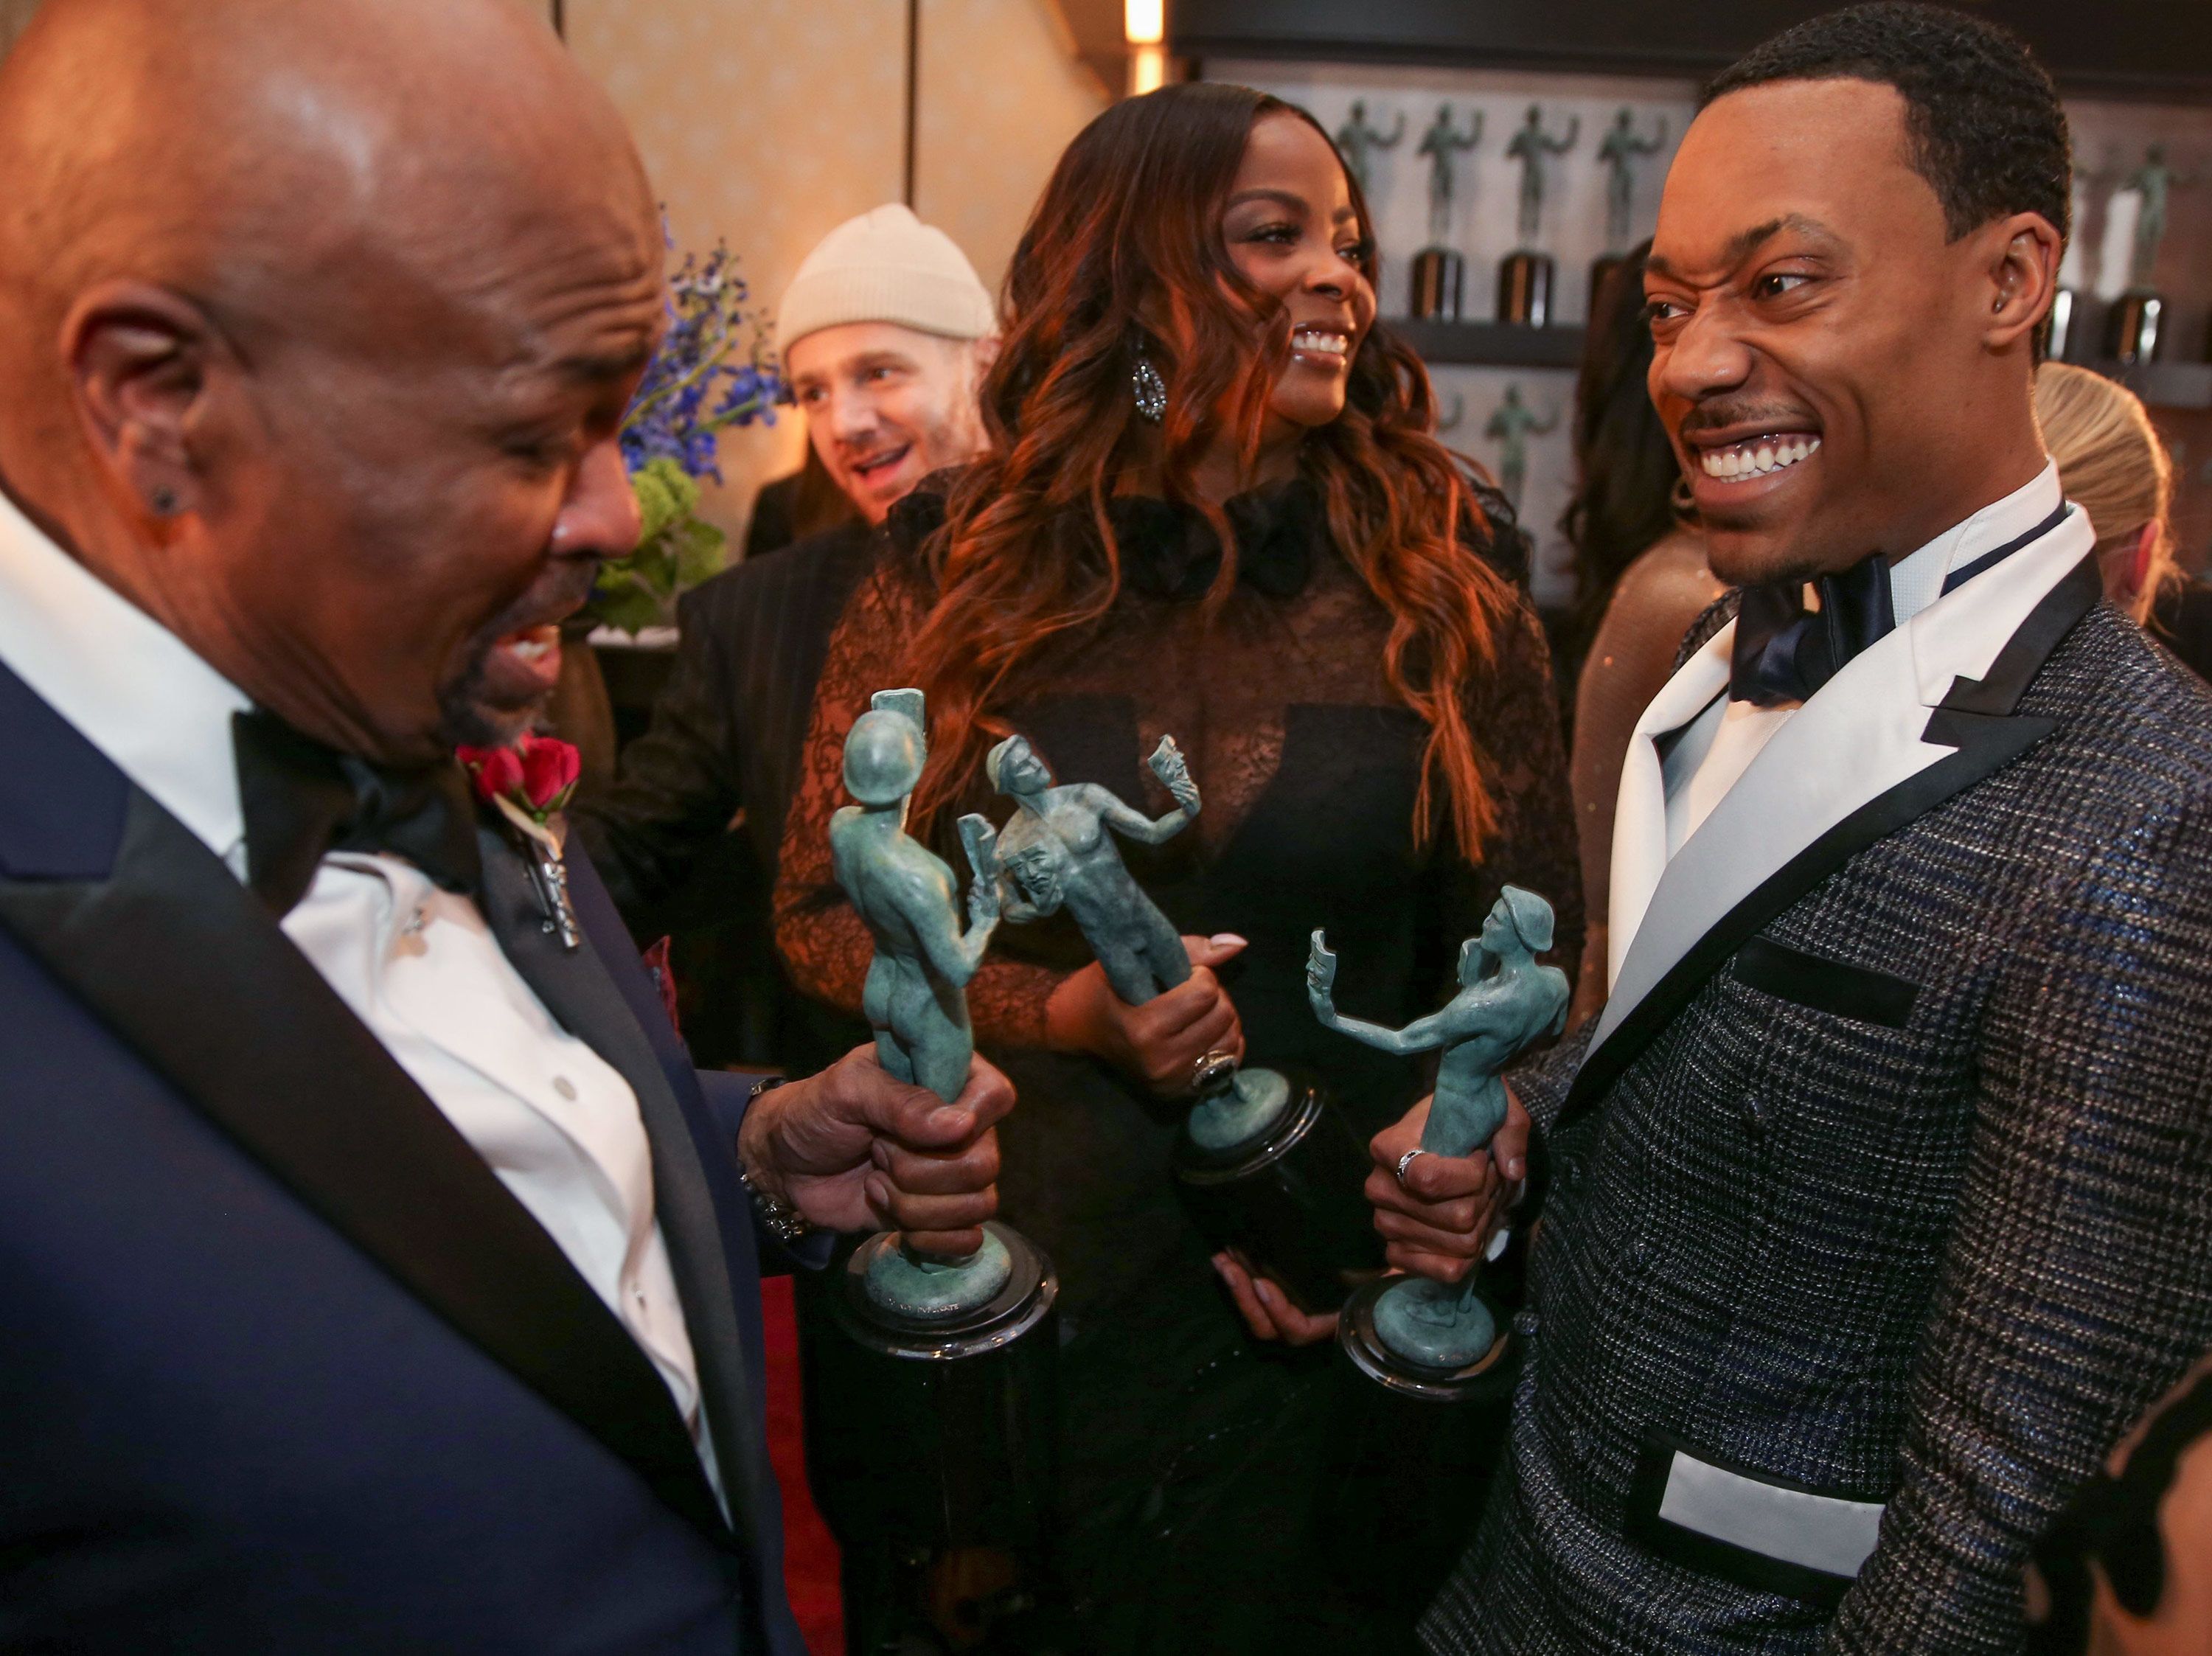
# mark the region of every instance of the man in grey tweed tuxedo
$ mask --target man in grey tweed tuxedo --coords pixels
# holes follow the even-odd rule
[[[1608,1002],[1598,1020],[1514,1077],[1528,1121],[1529,1207],[1540,1202],[1506,1474],[1421,1632],[1436,1652],[2007,1652],[2022,1641],[2021,1569],[2031,1540],[2142,1410],[2212,1344],[2212,698],[2100,597],[2090,524],[2062,497],[2030,412],[2034,335],[2050,306],[2069,213],[2067,130],[2051,82],[2011,36],[1955,12],[1882,3],[1816,18],[1758,49],[1711,87],[1671,170],[1646,278],[1657,349],[1650,381],[1730,594],[1701,622],[1631,743],[1615,828]],[[1483,1240],[1502,1182],[1487,1162],[1417,1158],[1401,1180],[1389,1170],[1418,1134],[1419,1113],[1376,1140],[1378,1222],[1401,1265],[1451,1278]]]

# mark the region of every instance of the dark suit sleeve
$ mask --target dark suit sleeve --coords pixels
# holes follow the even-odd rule
[[[1557,1119],[1596,1028],[1597,1020],[1593,1017],[1569,1034],[1554,1046],[1524,1062],[1505,1077],[1531,1118],[1533,1127],[1539,1136],[1548,1134]]]
[[[1993,990],[1981,1034],[1978,1119],[1951,1238],[1911,1383],[1899,1481],[1874,1552],[1843,1604],[1827,1644],[1832,1652],[2013,1652],[2022,1636],[2021,1569],[2030,1542],[2136,1417],[2212,1344],[2212,804],[2194,798],[2169,804],[2111,837],[2070,889],[2056,889]]]
[[[574,810],[578,829],[626,921],[635,929],[652,907],[683,885],[702,854],[729,830],[734,815],[745,805],[732,712],[735,704],[726,657],[732,622],[724,611],[740,590],[720,577],[680,601],[680,640],[674,669],[653,710],[648,730],[624,749],[617,781],[605,790],[580,796]]]
[[[755,1087],[765,1072],[698,1071],[697,1075],[702,1094],[720,1131],[734,1155],[742,1123]],[[830,1232],[817,1231],[790,1245],[781,1241],[762,1224],[756,1209],[753,1221],[763,1275],[787,1275],[793,1268],[817,1271],[828,1264],[836,1239]]]

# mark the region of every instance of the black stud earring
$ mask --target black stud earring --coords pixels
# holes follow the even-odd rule
[[[155,515],[161,517],[173,516],[178,512],[179,504],[176,492],[166,486],[157,486],[149,494],[149,505]]]

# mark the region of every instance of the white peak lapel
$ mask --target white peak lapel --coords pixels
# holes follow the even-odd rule
[[[1643,920],[1668,863],[1667,811],[1660,739],[1687,725],[1728,688],[1735,622],[1729,621],[1676,671],[1640,717],[1628,746],[1619,785],[1611,852],[1607,930],[1607,986],[1617,986],[1625,955]]]
[[[1724,688],[1732,623],[1681,670],[1640,722],[1623,778],[1614,858],[1614,925],[1622,915],[1620,829],[1628,827],[1632,776],[1639,847],[1656,846],[1662,867],[1621,955],[1607,1004],[1583,1064],[1586,1072],[1627,1019],[1723,921],[1758,907],[1756,897],[1837,829],[1959,751],[1950,724],[1934,716],[1957,683],[1984,681],[2017,633],[2093,550],[2094,537],[2081,509],[2072,507],[2055,529],[1935,603],[1849,663],[1778,731],[1671,861],[1665,861],[1664,804],[1650,731],[1664,734],[1698,710],[1684,705],[1715,669]],[[1626,852],[1633,876],[1651,853],[1641,847]],[[1917,815],[1948,795],[1942,792],[1917,804]]]

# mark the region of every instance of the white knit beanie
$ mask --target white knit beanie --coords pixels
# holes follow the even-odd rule
[[[784,350],[807,335],[830,327],[857,322],[885,322],[954,339],[979,339],[996,331],[995,307],[969,260],[947,234],[921,223],[906,205],[888,204],[863,214],[833,229],[806,257],[787,289],[778,315],[778,343]]]

